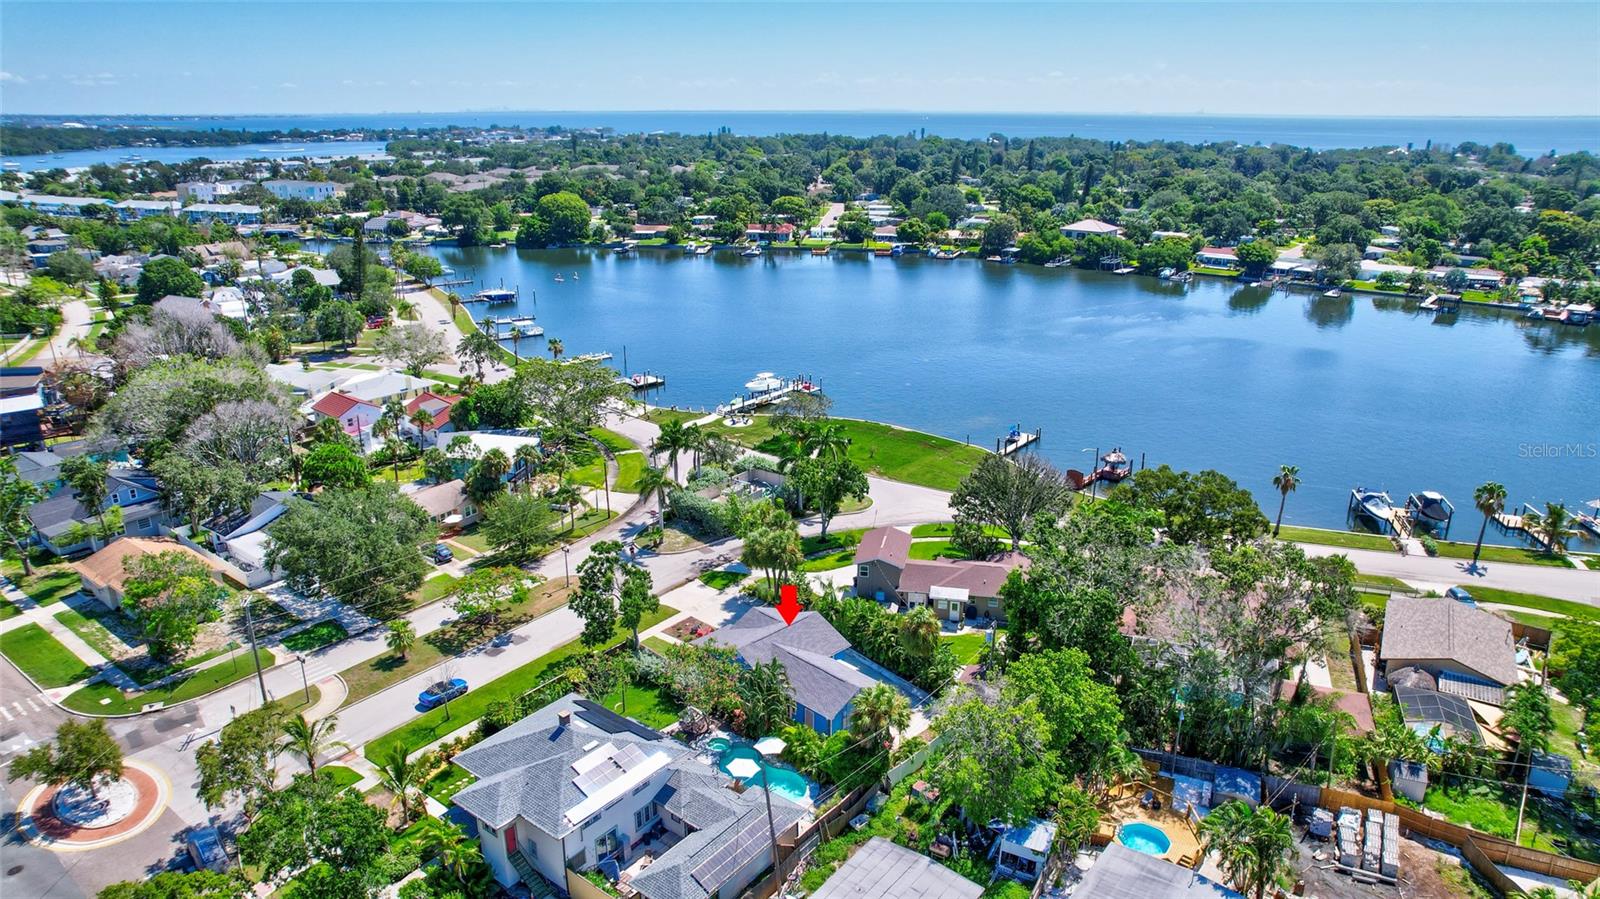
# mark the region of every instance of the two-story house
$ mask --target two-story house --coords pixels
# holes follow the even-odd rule
[[[375,447],[370,432],[372,426],[383,414],[383,408],[376,403],[362,400],[344,393],[335,391],[324,395],[311,406],[312,420],[334,419],[339,422],[342,430],[356,439],[363,449],[369,451]]]
[[[341,186],[338,182],[283,179],[262,181],[261,186],[277,199],[294,199],[315,202],[321,202],[334,199]]]
[[[567,695],[457,755],[454,761],[479,779],[453,797],[454,805],[475,819],[481,850],[497,881],[507,887],[546,881],[565,890],[568,870],[580,872],[614,864],[619,870],[633,868],[629,885],[646,899],[702,899],[740,894],[769,864],[771,852],[765,797],[760,788],[744,789],[696,757],[695,750],[574,694]],[[804,809],[774,793],[771,806],[780,839],[804,817]]]
[[[104,541],[80,539],[80,527],[96,523],[101,512],[120,506],[122,517],[122,533],[132,536],[159,536],[171,520],[163,502],[159,485],[154,476],[138,468],[126,466],[112,466],[106,480],[106,500],[99,509],[88,508],[72,490],[65,491],[29,507],[28,514],[38,542],[56,555],[69,555],[85,550],[98,549]]]

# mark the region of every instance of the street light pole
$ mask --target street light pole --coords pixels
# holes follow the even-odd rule
[[[564,545],[562,548],[563,555],[564,575],[564,582],[570,586],[570,569],[569,564],[570,548]]]
[[[309,689],[309,685],[306,672],[306,660],[304,654],[296,654],[295,659],[299,663],[302,676],[305,701],[309,706],[311,700]]]
[[[764,768],[763,773],[763,787],[772,849],[774,874],[777,882],[779,896],[783,896],[785,892],[785,882],[782,871],[771,800],[770,778]]]

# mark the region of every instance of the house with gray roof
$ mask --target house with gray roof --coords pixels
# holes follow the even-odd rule
[[[991,560],[910,559],[912,539],[909,533],[892,527],[881,527],[869,531],[862,536],[855,555],[856,572],[853,583],[856,595],[882,602],[895,601],[908,608],[927,605],[940,619],[960,622],[965,619],[1005,621],[1004,604],[998,593],[1013,569],[1028,565],[1028,559],[1020,553],[1008,553]]]
[[[961,876],[950,868],[908,848],[902,847],[882,837],[874,837],[853,854],[813,895],[813,899],[978,899],[985,888]]]
[[[747,610],[738,620],[697,641],[697,645],[731,647],[742,665],[753,667],[777,660],[786,670],[795,704],[793,719],[825,735],[847,728],[856,694],[880,680],[869,672],[873,668],[830,623],[817,612],[803,611],[788,625],[775,608],[760,605]]]
[[[1158,857],[1138,852],[1113,841],[1100,854],[1081,881],[1069,890],[1070,897],[1086,899],[1244,899],[1242,894],[1215,883],[1190,869]]]
[[[766,797],[760,788],[741,786],[697,758],[694,750],[575,694],[568,694],[456,756],[455,762],[480,779],[455,795],[453,803],[475,820],[483,856],[499,882],[509,888],[543,880],[565,889],[568,870],[625,872],[630,886],[645,899],[698,899],[737,895],[770,865],[771,847]],[[806,814],[801,807],[775,794],[770,803],[779,836],[795,830]]]
[[[1504,688],[1520,681],[1515,658],[1516,648],[1510,621],[1484,610],[1449,599],[1417,597],[1394,597],[1386,608],[1379,655],[1386,673],[1412,667],[1436,678],[1438,692],[1498,705],[1503,701]]]
[[[29,507],[27,514],[33,527],[36,541],[56,555],[69,555],[103,546],[103,541],[80,539],[79,527],[96,522],[101,512],[120,506],[124,535],[158,537],[171,520],[163,502],[159,485],[154,476],[140,469],[126,466],[112,466],[106,480],[106,499],[99,509],[90,508],[80,500],[74,491],[64,491]]]

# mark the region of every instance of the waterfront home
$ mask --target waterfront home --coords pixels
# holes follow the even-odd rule
[[[792,240],[795,229],[794,224],[787,223],[771,224],[752,223],[747,225],[745,235],[748,240],[766,242],[787,242]]]
[[[1416,269],[1412,266],[1388,263],[1372,260],[1363,260],[1358,265],[1357,280],[1375,281],[1385,273],[1391,274],[1397,278],[1403,280],[1409,277]]]
[[[478,521],[481,511],[466,493],[464,480],[457,478],[440,484],[430,486],[409,495],[410,499],[427,513],[430,520],[437,524],[452,527],[466,527]]]
[[[704,214],[696,215],[691,218],[691,228],[696,231],[708,231],[713,228],[716,223],[717,219],[716,215]]]
[[[439,435],[455,430],[450,421],[451,408],[462,398],[458,396],[437,394],[429,390],[425,390],[406,403],[405,410],[409,419],[402,427],[408,433],[418,434],[421,443],[437,442]],[[432,423],[419,431],[417,427],[409,418],[420,410],[432,416]]]
[[[1515,643],[1510,622],[1490,612],[1449,599],[1413,597],[1394,597],[1386,608],[1379,654],[1380,669],[1387,673],[1415,667],[1434,678],[1439,692],[1498,706],[1503,700],[1503,689],[1519,681]]]
[[[0,449],[42,449],[44,438],[44,411],[47,399],[44,384],[44,369],[38,366],[0,367]]]
[[[1131,849],[1113,840],[1098,856],[1070,895],[1087,899],[1245,899],[1242,894],[1213,882],[1187,867]]]
[[[1017,553],[1008,553],[995,560],[913,560],[908,557],[912,541],[909,534],[896,528],[883,527],[871,530],[862,536],[855,555],[856,572],[853,582],[855,595],[883,602],[896,601],[906,608],[928,605],[942,620],[959,622],[969,618],[1005,622],[1005,613],[999,591],[1012,571],[1027,564],[1027,558]]]
[[[95,197],[78,197],[23,193],[14,200],[21,206],[45,214],[57,216],[82,216],[90,207],[110,205],[108,200]]]
[[[888,224],[875,227],[873,231],[873,240],[879,242],[895,242],[898,238],[898,225]]]
[[[175,216],[180,206],[179,202],[172,200],[141,200],[131,199],[112,204],[120,221],[131,221],[154,216]]]
[[[382,404],[363,400],[335,390],[323,396],[309,407],[313,422],[329,419],[337,420],[345,433],[355,437],[364,450],[369,452],[376,448],[370,434],[371,427],[383,414]]]
[[[1494,290],[1503,284],[1506,277],[1503,273],[1493,269],[1485,268],[1466,268],[1460,270],[1465,274],[1467,287],[1471,289],[1486,290]],[[1455,267],[1440,265],[1428,269],[1424,274],[1431,280],[1442,282]]]
[[[182,208],[181,215],[192,224],[205,224],[216,222],[232,225],[251,224],[259,224],[262,220],[262,208],[256,205],[235,203],[197,203]]]
[[[672,226],[663,224],[635,224],[630,231],[630,238],[637,240],[646,240],[660,238],[664,238]]]
[[[1236,249],[1228,247],[1217,247],[1207,246],[1195,253],[1195,260],[1199,265],[1220,268],[1238,268],[1239,262]]]
[[[214,575],[220,575],[223,569],[216,561],[170,537],[141,537],[126,536],[115,539],[88,557],[72,563],[72,567],[79,575],[83,591],[92,596],[109,610],[121,609],[126,582],[131,576],[127,563],[143,557],[166,552],[175,552],[192,557],[210,569]]]
[[[882,837],[874,837],[856,851],[812,895],[812,899],[953,899],[979,899],[985,888],[961,876],[949,867],[913,850],[898,845]]]
[[[293,199],[314,202],[321,202],[334,199],[339,192],[341,185],[336,182],[281,179],[262,181],[262,187],[275,197],[282,199]]]
[[[865,660],[853,650],[850,643],[819,613],[802,610],[789,625],[775,608],[767,606],[752,607],[732,623],[695,642],[699,645],[732,648],[741,664],[749,668],[777,660],[787,672],[794,706],[791,719],[826,735],[848,728],[855,695],[878,680],[862,670]]]
[[[739,785],[697,758],[692,749],[575,694],[568,694],[456,755],[455,763],[479,779],[453,796],[454,806],[474,820],[483,858],[500,884],[511,889],[523,884],[539,895],[548,895],[547,883],[566,890],[570,871],[629,872],[629,886],[645,899],[698,899],[740,895],[771,862],[767,797],[760,787]],[[792,840],[805,810],[776,793],[771,798],[772,828]]]
[[[437,218],[410,211],[398,210],[370,217],[363,224],[363,231],[370,233],[387,233],[389,224],[394,221],[401,221],[411,233],[437,232],[442,229],[442,221]]]
[[[34,530],[34,541],[57,555],[69,555],[104,545],[103,541],[82,539],[81,528],[97,523],[101,513],[116,507],[121,509],[123,533],[134,536],[157,536],[171,520],[161,496],[159,483],[154,477],[141,469],[125,465],[112,465],[106,480],[106,497],[98,509],[88,507],[78,497],[75,491],[65,491],[29,507],[27,515]]]
[[[231,195],[254,182],[242,179],[234,179],[214,182],[181,182],[176,187],[178,199],[181,203],[213,203],[220,199]]]
[[[1121,227],[1095,219],[1083,219],[1068,225],[1062,226],[1060,230],[1064,236],[1073,239],[1080,239],[1095,236],[1120,236],[1124,233]]]

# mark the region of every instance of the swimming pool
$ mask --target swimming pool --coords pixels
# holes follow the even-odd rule
[[[1171,840],[1160,828],[1139,821],[1121,826],[1118,831],[1118,841],[1129,848],[1148,855],[1161,856],[1171,849]]]
[[[792,769],[767,762],[751,745],[733,746],[731,742],[723,738],[713,738],[706,746],[719,754],[718,768],[726,774],[731,774],[728,769],[732,762],[742,758],[753,760],[762,766],[764,774],[750,780],[754,784],[760,784],[764,778],[770,779],[772,792],[776,795],[798,803],[804,803],[809,799],[810,785],[806,778]]]

